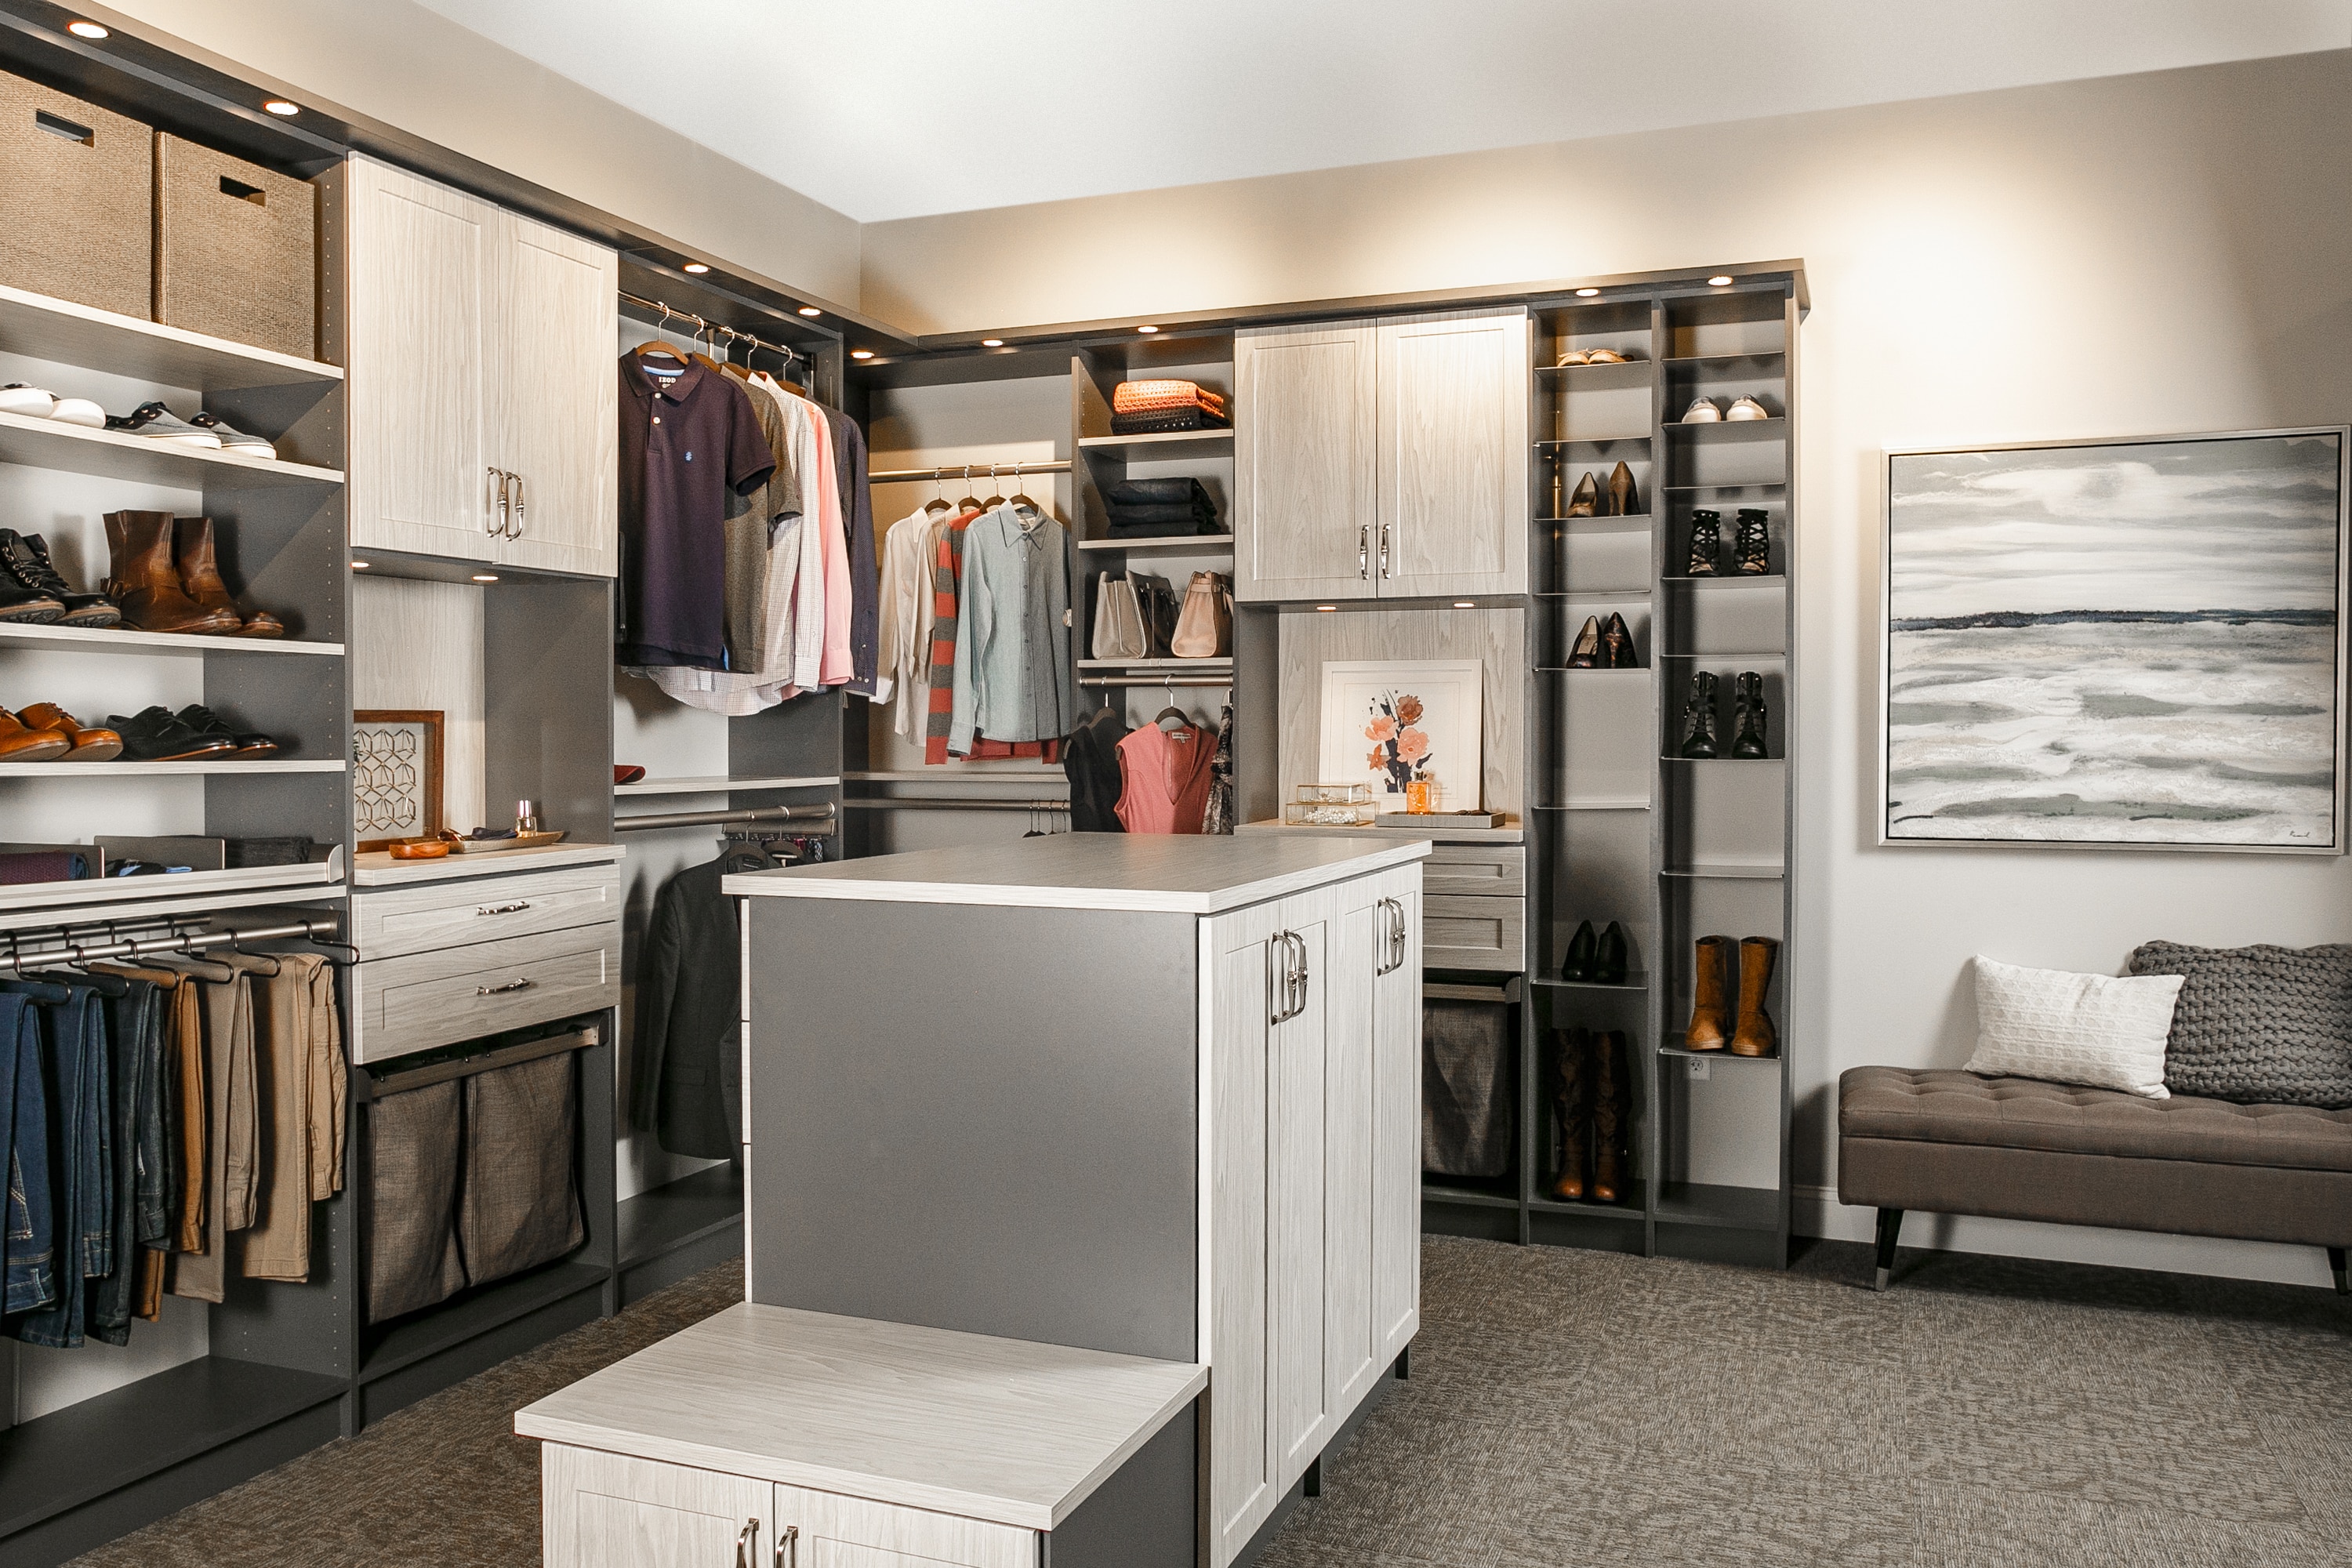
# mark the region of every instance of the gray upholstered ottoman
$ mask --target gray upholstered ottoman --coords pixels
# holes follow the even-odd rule
[[[1910,1210],[2312,1245],[2326,1248],[2337,1289],[2347,1293],[2347,1247],[2352,1245],[2352,1110],[2241,1103],[2182,1096],[2157,1101],[2116,1091],[1958,1071],[1867,1067],[1848,1070],[1840,1079],[1840,1201],[1878,1208],[1877,1288],[1886,1285],[1903,1213]]]

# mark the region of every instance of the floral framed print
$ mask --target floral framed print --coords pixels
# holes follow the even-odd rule
[[[1484,664],[1478,659],[1413,661],[1327,661],[1321,665],[1318,783],[1369,783],[1381,810],[1473,811],[1481,805]]]
[[[2345,850],[2347,429],[2335,427],[1890,452],[1885,457],[1879,836],[1881,845],[1941,844],[2342,854]]]

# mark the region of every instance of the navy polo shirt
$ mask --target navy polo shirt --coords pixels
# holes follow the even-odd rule
[[[730,493],[743,495],[759,487],[777,466],[749,395],[740,384],[689,360],[681,373],[656,360],[650,367],[633,352],[621,356],[619,521],[622,544],[620,659],[624,665],[724,668],[725,531]]]

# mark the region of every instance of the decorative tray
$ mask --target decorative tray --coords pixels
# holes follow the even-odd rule
[[[543,847],[560,842],[566,837],[566,832],[558,830],[520,834],[507,838],[488,839],[459,838],[450,843],[451,852],[455,854],[475,854]]]

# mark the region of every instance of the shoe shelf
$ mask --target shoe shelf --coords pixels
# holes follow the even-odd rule
[[[1664,426],[1668,432],[1706,440],[1729,441],[1785,440],[1788,422],[1785,417],[1777,416],[1764,419],[1685,422],[1676,420]]]
[[[287,866],[173,873],[144,877],[93,879],[81,881],[0,885],[0,913],[57,908],[61,923],[108,916],[90,906],[126,902],[152,902],[166,897],[177,908],[182,897],[240,893],[264,893],[279,897],[311,897],[311,889],[332,889],[340,895],[344,868],[341,847],[334,847],[327,860]]]
[[[1666,575],[1660,580],[1670,586],[1713,590],[1732,587],[1777,587],[1785,585],[1785,574],[1727,574],[1717,576]]]
[[[226,451],[184,447],[121,432],[62,424],[50,420],[0,412],[0,461],[133,482],[204,489],[208,495],[229,490],[341,485],[342,471],[281,460],[251,458]]]
[[[1659,1046],[1656,1053],[1661,1056],[1708,1061],[1722,1060],[1746,1064],[1777,1064],[1782,1059],[1778,1053],[1760,1057],[1740,1055],[1726,1049],[1700,1051],[1669,1042]]]
[[[1133,462],[1178,460],[1202,456],[1229,456],[1233,452],[1234,437],[1231,428],[1210,429],[1118,436],[1081,437],[1076,445],[1086,453],[1115,455]]]
[[[124,627],[98,629],[69,626],[0,624],[0,649],[159,656],[271,655],[341,658],[346,652],[344,644],[280,638],[273,639],[152,633]]]
[[[1130,540],[1105,539],[1080,541],[1076,547],[1081,552],[1128,554],[1231,554],[1234,547],[1233,535],[1222,534],[1172,536]]]
[[[1539,440],[1534,443],[1537,448],[1543,450],[1582,447],[1610,447],[1628,446],[1648,447],[1652,438],[1648,431],[1630,434],[1595,437],[1578,437]]]
[[[1647,798],[1625,797],[1622,798],[1597,798],[1552,804],[1538,803],[1533,809],[1541,812],[1594,812],[1644,811],[1651,809],[1652,802]]]
[[[1551,590],[1537,590],[1531,596],[1538,599],[1577,601],[1646,600],[1652,596],[1652,590],[1645,586],[1624,589]]]
[[[1538,364],[1537,369],[1539,375],[1596,384],[1637,385],[1649,379],[1658,362],[1644,358],[1629,360],[1617,363],[1604,363],[1597,364]]]
[[[98,778],[149,778],[191,775],[343,773],[348,764],[342,760],[256,759],[244,761],[68,762],[0,763],[0,779],[49,779],[62,782]]]
[[[1671,371],[1679,370],[1701,373],[1718,369],[1733,373],[1753,366],[1759,374],[1779,374],[1786,361],[1785,351],[1768,351],[1674,356],[1661,362]]]
[[[1695,498],[1705,497],[1734,498],[1754,495],[1774,495],[1785,492],[1788,487],[1785,481],[1770,481],[1707,485],[1678,485],[1664,487],[1664,493]]]
[[[1540,674],[1570,675],[1580,677],[1604,677],[1629,678],[1647,676],[1650,672],[1647,667],[1605,668],[1549,666],[1536,666],[1533,672]]]
[[[1776,862],[1753,862],[1713,861],[1662,868],[1659,873],[1662,877],[1706,880],[1779,880],[1786,878],[1785,865]]]
[[[1520,1205],[1520,1199],[1513,1195],[1425,1179],[1421,1186],[1423,1202],[1436,1202],[1461,1206],[1516,1211]]]
[[[345,377],[341,368],[0,285],[0,350],[50,362],[105,369],[109,374],[206,393],[339,382]]]
[[[1648,990],[1648,976],[1636,973],[1621,983],[1608,983],[1568,980],[1556,978],[1537,978],[1534,983],[1538,985],[1559,990],[1569,990],[1637,993]]]
[[[1545,1196],[1532,1196],[1528,1201],[1528,1209],[1536,1213],[1582,1216],[1642,1223],[1647,1217],[1642,1185],[1637,1182],[1626,1200],[1612,1203],[1591,1200],[1565,1200]]]
[[[1648,531],[1653,524],[1651,515],[1640,514],[1583,516],[1570,518],[1546,517],[1536,520],[1539,525],[1579,533],[1634,532]]]
[[[1786,1216],[1782,1193],[1775,1189],[1679,1182],[1662,1184],[1654,1213],[1659,1223],[1771,1232],[1784,1228]]]

